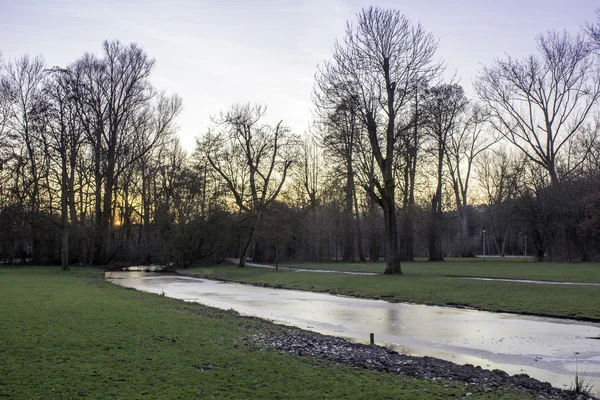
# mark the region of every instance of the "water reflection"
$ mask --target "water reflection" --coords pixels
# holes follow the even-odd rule
[[[375,332],[375,341],[407,354],[436,357],[462,364],[468,363],[490,369],[499,368],[511,374],[524,373],[562,388],[570,386],[577,368],[598,382],[600,375],[600,340],[588,339],[600,336],[600,324],[440,307],[386,302],[307,292],[258,287],[179,276],[138,272],[111,272],[107,277],[116,284],[224,309],[234,309],[242,314],[255,316],[361,342],[368,343],[370,332]],[[595,383],[594,390],[600,394],[600,383]]]

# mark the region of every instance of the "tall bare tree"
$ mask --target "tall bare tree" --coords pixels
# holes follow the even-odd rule
[[[587,33],[589,37],[592,42],[592,46],[596,52],[600,52],[600,9],[596,9],[596,14],[597,18],[595,23],[590,23],[586,24],[585,28],[585,32]]]
[[[295,169],[296,173],[293,180],[302,187],[299,190],[302,197],[306,198],[309,208],[313,209],[317,207],[321,188],[320,188],[322,177],[323,168],[322,164],[323,160],[323,156],[321,150],[318,146],[314,137],[311,136],[305,139],[302,144],[300,156],[300,167]]]
[[[437,44],[433,37],[425,31],[420,24],[414,25],[399,11],[373,7],[358,12],[356,24],[348,23],[344,39],[334,44],[333,59],[324,63],[320,68],[316,78],[315,98],[318,105],[338,105],[350,98],[357,104],[358,116],[366,130],[368,141],[377,166],[377,175],[373,177],[373,186],[364,181],[364,186],[370,197],[383,209],[386,241],[386,274],[401,273],[398,244],[396,217],[396,196],[393,166],[402,119],[398,117],[405,111],[412,97],[412,88],[418,80],[426,81],[439,71],[439,65],[433,62]]]
[[[458,251],[461,256],[471,256],[472,252],[469,247],[469,215],[468,211],[470,186],[473,176],[475,160],[497,142],[499,137],[488,129],[487,118],[487,111],[476,103],[471,103],[458,121],[454,134],[450,136],[446,148],[446,160],[455,201],[459,222],[458,241],[459,247]]]
[[[0,54],[0,170],[9,157],[11,138],[9,134],[8,126],[11,107],[10,88],[9,81],[4,78],[4,65],[1,52]]]
[[[262,122],[266,112],[266,107],[261,105],[238,104],[231,107],[214,118],[215,127],[198,143],[198,150],[226,184],[243,218],[247,233],[242,239],[239,257],[239,267],[245,267],[245,260],[250,246],[254,240],[256,231],[264,211],[278,196],[286,180],[289,171],[294,161],[299,145],[298,139],[281,121],[274,126]]]
[[[124,45],[117,41],[105,41],[103,45],[104,54],[102,60],[87,54],[76,63],[75,67],[83,77],[78,95],[81,103],[81,114],[90,144],[93,150],[95,185],[96,245],[94,258],[97,263],[105,263],[111,256],[109,249],[109,235],[114,222],[114,197],[119,179],[119,175],[168,136],[175,130],[174,119],[181,110],[181,99],[177,96],[168,97],[162,93],[157,96],[149,80],[155,61],[148,56],[143,49],[135,44]]]
[[[291,182],[292,188],[290,192],[295,198],[287,203],[297,204],[304,216],[301,220],[300,229],[303,236],[303,247],[302,251],[304,259],[311,260],[319,259],[322,242],[321,231],[323,226],[320,214],[322,210],[325,175],[325,167],[323,151],[319,145],[317,135],[310,132],[301,145],[297,167],[292,169],[292,177]]]
[[[398,184],[401,190],[402,200],[402,227],[399,238],[400,250],[400,256],[403,261],[414,261],[414,238],[415,196],[417,169],[419,156],[426,130],[425,121],[426,114],[423,111],[424,99],[426,95],[426,82],[422,83],[418,82],[413,88],[414,94],[409,126],[406,126],[402,134],[399,139],[399,153],[396,161],[398,172]]]
[[[484,228],[489,232],[488,236],[495,245],[497,254],[504,256],[508,236],[517,218],[515,200],[528,191],[524,187],[525,182],[524,175],[528,161],[523,155],[519,156],[510,153],[502,147],[497,150],[485,152],[477,161],[475,165],[480,185],[486,199],[485,206],[487,217],[487,224]]]
[[[436,188],[431,200],[431,210],[432,214],[429,231],[429,261],[443,261],[442,246],[442,194],[444,161],[450,137],[454,135],[458,120],[467,103],[462,87],[456,84],[443,84],[429,89],[425,100],[426,126],[427,132],[431,139],[436,169],[435,175],[436,183]]]
[[[354,97],[337,105],[334,110],[321,116],[322,120],[320,136],[320,141],[326,152],[331,167],[335,162],[340,169],[341,180],[344,184],[345,199],[344,204],[344,239],[342,260],[346,262],[354,261],[354,247],[356,236],[358,239],[358,250],[360,262],[364,262],[365,258],[362,248],[362,234],[358,217],[354,212],[358,213],[356,197],[355,170],[357,162],[355,158],[357,153],[361,150],[362,128],[358,115],[358,106],[355,102]],[[329,110],[323,107],[321,111],[327,112]]]
[[[46,103],[44,88],[47,83],[45,69],[45,62],[41,57],[31,58],[26,55],[8,65],[3,84],[7,89],[10,105],[7,124],[11,136],[21,144],[22,148],[14,148],[15,156],[25,168],[15,171],[17,182],[20,178],[22,192],[27,199],[28,205],[29,224],[32,230],[32,253],[34,262],[40,262],[40,230],[37,226],[39,221],[39,214],[42,204],[42,192],[44,176],[47,172],[47,156],[39,145],[43,135],[45,120]]]
[[[600,95],[600,74],[592,56],[592,48],[582,35],[573,36],[565,32],[552,31],[537,38],[538,55],[532,55],[522,60],[517,60],[509,57],[505,60],[497,60],[490,66],[484,68],[475,85],[478,95],[491,112],[491,121],[496,131],[524,153],[530,160],[545,170],[552,184],[558,183],[562,177],[567,176],[577,169],[586,158],[587,152],[573,153],[569,151],[574,139],[591,128],[589,117],[597,106]]]
[[[46,113],[47,121],[46,133],[43,137],[43,143],[52,163],[60,190],[61,240],[61,261],[63,269],[69,269],[70,262],[69,255],[69,247],[70,227],[71,223],[77,223],[77,214],[75,206],[75,177],[78,157],[84,141],[84,134],[78,115],[76,97],[76,89],[77,81],[72,74],[72,71],[55,68],[51,71],[52,80],[46,89],[48,105]]]

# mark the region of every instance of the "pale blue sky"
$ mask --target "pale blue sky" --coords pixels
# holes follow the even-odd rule
[[[334,40],[343,37],[346,20],[352,20],[359,10],[372,4],[400,9],[411,21],[419,22],[440,41],[439,56],[447,64],[449,76],[455,73],[470,95],[472,81],[480,68],[506,53],[519,57],[535,51],[535,36],[550,29],[566,29],[574,33],[585,23],[595,20],[594,12],[600,3],[590,0],[512,0],[498,1],[476,0],[406,0],[402,1],[324,0],[295,1],[291,0],[172,0],[0,0],[0,48],[5,60],[12,60],[24,54],[43,55],[48,65],[65,65],[77,59],[86,51],[100,54],[102,40],[119,38],[123,43],[137,42],[157,61],[152,81],[158,88],[177,93],[183,98],[184,111],[179,120],[181,140],[188,151],[193,149],[195,136],[205,133],[210,122],[209,116],[236,102],[260,102],[268,105],[270,119],[274,121],[282,119],[298,133],[307,131],[311,115],[310,95],[317,63],[329,57]]]

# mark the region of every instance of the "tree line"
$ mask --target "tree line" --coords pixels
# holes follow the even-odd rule
[[[398,11],[371,6],[358,13],[355,21],[348,22],[345,35],[334,44],[331,58],[318,65],[313,92],[314,118],[309,133],[297,135],[282,121],[269,119],[266,104],[238,103],[216,114],[190,155],[178,142],[176,119],[183,106],[180,97],[157,91],[149,81],[155,62],[139,45],[105,41],[102,55],[86,54],[66,67],[47,67],[42,58],[26,56],[0,64],[0,257],[4,262],[61,263],[65,269],[71,264],[161,263],[182,267],[237,257],[242,268],[248,256],[255,261],[386,261],[385,273],[402,273],[401,264],[421,256],[437,262],[449,256],[471,257],[477,254],[532,255],[542,260],[588,261],[600,257],[599,174],[600,21],[584,26],[581,32],[551,31],[537,37],[537,53],[521,59],[505,56],[482,68],[474,84],[476,98],[468,98],[458,81],[444,81],[444,63],[436,58],[438,43],[421,25],[412,22]]]

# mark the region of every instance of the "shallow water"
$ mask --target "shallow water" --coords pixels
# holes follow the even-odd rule
[[[448,360],[461,364],[473,364],[488,369],[500,369],[512,374],[524,373],[560,388],[568,388],[574,379],[575,371],[584,372],[593,380],[595,395],[600,393],[600,324],[557,319],[486,312],[456,308],[394,303],[309,292],[259,287],[180,276],[139,272],[107,272],[107,279],[119,285],[224,309],[233,309],[244,315],[251,315],[302,328],[361,342],[368,343],[370,332],[374,333],[376,343],[393,348],[402,353],[420,356],[431,356]]]

